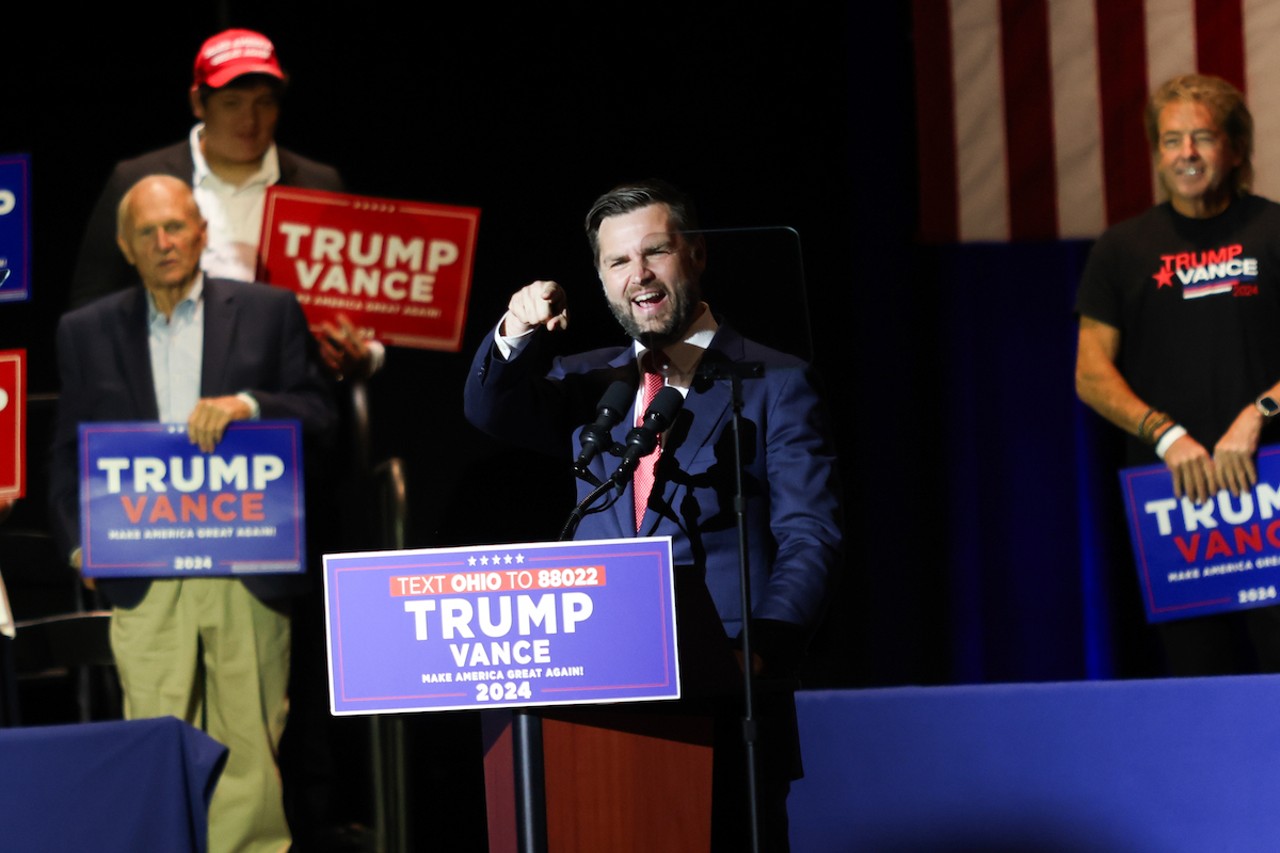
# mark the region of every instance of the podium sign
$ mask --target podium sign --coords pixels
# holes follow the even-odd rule
[[[670,537],[554,543],[535,543],[330,555],[324,555],[331,708],[334,715],[603,703],[680,698]]]
[[[25,493],[26,363],[26,350],[0,351],[0,499],[15,499],[23,497]]]
[[[185,424],[137,423],[87,423],[79,426],[79,461],[81,468],[82,573],[94,577],[180,577],[305,572],[304,501],[300,428],[296,421],[241,421],[230,424],[213,453],[205,454],[189,441]]]
[[[1257,456],[1258,482],[1253,489],[1235,498],[1225,489],[1199,507],[1187,498],[1174,498],[1171,474],[1164,465],[1141,466],[1120,471],[1134,555],[1149,623],[1235,610],[1279,604],[1280,578],[1280,447],[1262,447]]]
[[[260,242],[259,279],[295,291],[313,330],[342,313],[358,328],[388,345],[458,352],[461,346],[480,210],[476,209],[272,186],[268,189]]]

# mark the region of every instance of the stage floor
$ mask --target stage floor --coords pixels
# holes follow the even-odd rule
[[[789,805],[794,853],[926,851],[1146,851],[1200,853],[1204,851],[1275,851],[1280,845],[1280,675],[803,692],[797,696],[806,776],[794,786]]]

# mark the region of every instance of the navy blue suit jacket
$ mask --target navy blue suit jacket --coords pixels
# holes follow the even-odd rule
[[[262,419],[297,419],[303,426],[305,446],[310,454],[322,450],[337,422],[331,390],[318,363],[305,318],[292,292],[264,285],[206,278],[204,282],[204,331],[200,396],[207,397],[249,392],[258,400]],[[146,292],[139,284],[66,313],[59,321],[56,340],[61,387],[52,449],[50,498],[52,525],[61,553],[68,554],[80,544],[78,468],[76,463],[77,425],[87,421],[156,421],[158,417],[148,343]],[[272,600],[302,591],[306,578],[292,575],[247,576],[243,581],[261,600]],[[112,604],[129,607],[141,600],[150,582],[147,578],[102,580],[97,587]]]
[[[743,381],[742,433],[754,648],[775,669],[789,670],[819,618],[842,551],[842,512],[834,449],[813,374],[805,362],[747,340],[722,323],[702,361],[761,362],[764,378]],[[638,534],[635,528],[631,485],[608,510],[584,516],[575,539],[671,535],[677,572],[693,571],[702,576],[729,638],[739,635],[742,626],[737,518],[733,501],[735,483],[730,384],[723,381],[696,381],[666,437],[650,502]],[[466,415],[473,424],[497,438],[565,458],[568,467],[578,452],[578,428],[594,420],[597,402],[613,380],[639,381],[632,347],[610,348],[552,360],[543,353],[547,332],[539,331],[527,349],[508,362],[500,357],[490,335],[475,356],[464,392]],[[589,467],[602,481],[611,475],[619,462],[615,456],[596,456]],[[634,421],[634,412],[613,430],[614,441],[623,442]],[[593,487],[579,480],[578,496],[581,501]]]

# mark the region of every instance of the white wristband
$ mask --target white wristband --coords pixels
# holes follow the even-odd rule
[[[250,420],[260,420],[260,405],[256,399],[252,395],[247,392],[241,392],[234,395],[249,407],[250,411]]]
[[[1175,424],[1163,433],[1155,447],[1155,451],[1158,457],[1163,460],[1168,448],[1176,441],[1187,434],[1186,429],[1180,425]]]

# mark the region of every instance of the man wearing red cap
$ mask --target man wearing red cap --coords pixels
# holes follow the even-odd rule
[[[287,79],[269,39],[251,30],[231,29],[208,38],[197,53],[189,98],[197,122],[187,140],[118,163],[94,208],[81,245],[71,285],[71,308],[136,283],[136,277],[115,248],[115,211],[126,190],[143,177],[155,174],[168,174],[190,183],[208,227],[208,244],[200,264],[206,275],[244,281],[254,281],[266,190],[271,184],[339,192],[345,187],[335,168],[306,158],[275,145],[275,132]],[[336,376],[367,376],[380,367],[384,350],[378,342],[366,342],[345,321],[340,328],[329,326],[320,338],[321,356]]]

